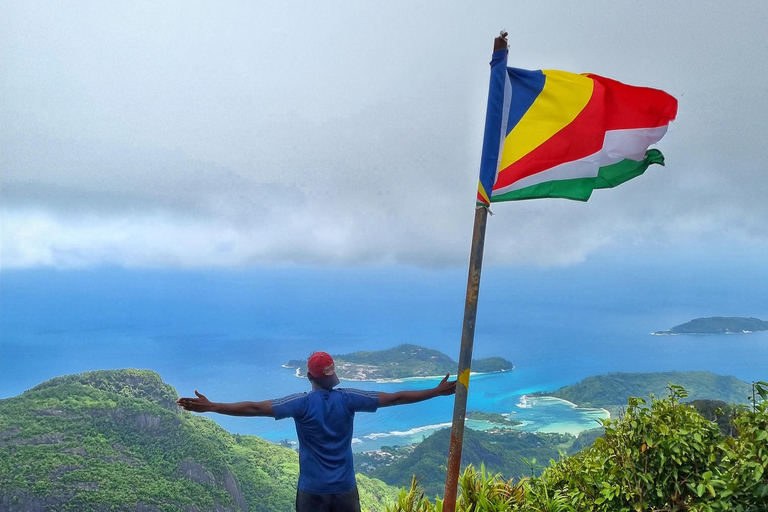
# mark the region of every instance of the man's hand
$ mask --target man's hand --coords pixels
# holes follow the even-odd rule
[[[435,388],[437,396],[445,396],[455,394],[457,381],[453,381],[449,382],[448,379],[451,373],[447,373],[443,380]]]
[[[214,404],[207,399],[207,398],[196,390],[194,392],[197,398],[179,398],[176,403],[186,410],[199,413],[212,412]]]
[[[436,387],[418,391],[402,391],[394,393],[379,392],[379,407],[386,407],[395,405],[399,405],[415,403],[430,399],[439,396],[445,396],[454,394],[456,387],[456,381],[448,381],[449,373],[444,378]]]
[[[200,413],[213,412],[221,414],[236,416],[274,416],[272,406],[269,400],[258,402],[251,401],[232,403],[223,403],[211,402],[202,394],[195,390],[195,394],[198,398],[179,398],[176,403],[186,410]]]

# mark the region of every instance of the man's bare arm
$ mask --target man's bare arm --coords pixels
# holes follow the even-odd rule
[[[228,415],[237,416],[266,416],[273,417],[274,415],[270,400],[257,402],[248,401],[233,403],[219,403],[209,401],[206,397],[195,390],[195,394],[198,398],[179,398],[176,403],[186,410],[199,413],[212,412]]]
[[[445,378],[434,388],[424,390],[412,391],[402,391],[394,393],[387,393],[381,392],[379,395],[379,407],[384,407],[414,403],[430,399],[439,396],[445,396],[455,394],[456,381],[448,381],[449,374],[446,374]]]

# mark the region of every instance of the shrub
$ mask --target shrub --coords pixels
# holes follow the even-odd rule
[[[642,398],[630,398],[626,414],[621,418],[604,421],[605,435],[595,441],[594,445],[570,457],[563,457],[545,470],[543,474],[517,483],[507,482],[499,475],[487,475],[483,466],[479,474],[470,465],[460,479],[457,511],[466,512],[494,511],[607,512],[655,511],[676,512],[763,512],[768,510],[768,383],[754,383],[754,399],[751,408],[738,408],[733,424],[737,437],[724,437],[717,424],[699,415],[693,407],[679,402],[688,395],[684,388],[670,384],[668,397],[660,399],[651,398],[650,405]],[[425,497],[414,478],[410,490],[402,490],[397,502],[388,512],[442,512],[442,501],[438,498],[433,505]]]

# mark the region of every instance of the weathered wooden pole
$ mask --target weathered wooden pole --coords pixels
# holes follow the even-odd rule
[[[465,421],[475,328],[486,228],[489,209],[485,206],[477,206],[475,212],[473,235],[471,249],[459,361],[458,366],[458,374],[453,415],[443,508],[443,512],[455,512]],[[494,40],[494,52],[507,48],[506,32]]]
[[[458,371],[457,383],[453,415],[443,508],[444,512],[455,512],[463,439],[470,373],[481,271],[488,212],[488,208],[484,206],[476,207],[465,306]]]

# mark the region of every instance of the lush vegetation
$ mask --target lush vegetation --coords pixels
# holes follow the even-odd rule
[[[466,413],[466,419],[471,420],[479,420],[500,425],[513,426],[523,424],[519,421],[510,419],[502,414],[498,413],[493,413],[471,410]]]
[[[337,374],[341,379],[360,380],[399,379],[413,377],[438,376],[448,373],[455,374],[458,367],[458,363],[442,352],[435,350],[410,344],[402,344],[394,348],[378,351],[360,351],[348,354],[333,355]],[[514,366],[511,362],[499,357],[472,360],[472,371],[484,373],[513,370]],[[292,368],[298,368],[303,371],[307,361],[299,360],[291,360],[285,366]]]
[[[175,405],[176,391],[153,372],[136,370],[91,372],[52,379],[18,396],[0,401],[0,511],[44,510],[71,511],[94,510],[229,510],[274,511],[293,510],[299,458],[296,452],[252,436],[232,435],[209,419],[183,411]],[[368,510],[383,510],[383,500],[394,498],[395,490],[381,482],[360,475],[358,482],[363,507]]]
[[[739,435],[732,421],[736,419],[739,409],[736,405],[729,404],[721,400],[697,399],[686,403],[691,406],[704,418],[715,423],[718,427],[723,435],[733,437]]]
[[[760,381],[755,387],[758,397],[750,407],[739,407],[733,422],[737,437],[724,436],[716,424],[704,418],[691,406],[679,401],[688,395],[682,387],[670,385],[668,398],[646,401],[632,397],[623,418],[604,421],[605,433],[590,447],[573,456],[560,458],[539,476],[516,482],[506,481],[499,475],[491,475],[468,468],[460,480],[458,511],[522,511],[621,512],[625,511],[762,512],[768,508],[768,384]],[[394,512],[429,512],[442,510],[442,501],[429,502],[414,478],[409,489],[401,491],[398,501],[390,510]]]
[[[577,438],[568,434],[550,434],[526,432],[518,430],[501,428],[492,432],[478,431],[466,428],[464,436],[462,455],[463,466],[484,464],[490,471],[502,473],[509,478],[527,476],[540,472],[541,468],[531,468],[524,459],[550,460],[569,448]],[[433,496],[443,492],[445,481],[445,471],[448,454],[450,430],[444,429],[434,433],[413,448],[412,452],[405,457],[397,457],[388,465],[377,467],[367,474],[395,486],[408,486],[413,476],[417,477],[428,495]]]
[[[0,511],[54,510],[265,510],[293,510],[298,464],[296,452],[252,436],[231,435],[209,419],[184,412],[175,405],[176,391],[153,372],[134,370],[92,372],[53,379],[11,399],[0,400]],[[702,399],[686,403],[688,391],[669,384],[666,399],[631,398],[622,417],[603,421],[604,428],[585,432],[578,436],[529,433],[503,427],[492,432],[465,431],[463,461],[466,467],[460,483],[459,511],[536,511],[547,510],[605,512],[639,510],[709,512],[755,512],[768,510],[768,383],[760,382],[738,396],[751,399],[746,407]],[[358,475],[362,508],[373,510],[414,511],[440,510],[441,502],[425,498],[443,493],[449,430],[438,431],[416,447],[392,448],[393,457],[382,464],[372,464],[370,475],[406,488],[395,501],[396,492],[384,482]]]
[[[695,319],[683,324],[678,325],[667,331],[658,331],[654,334],[660,335],[671,334],[724,334],[750,332],[764,331],[768,330],[768,322],[752,317],[707,317]]]
[[[666,395],[668,383],[673,381],[689,390],[691,399],[713,399],[722,400],[728,403],[745,403],[751,391],[751,385],[731,376],[723,376],[708,372],[666,372],[664,373],[614,373],[589,377],[573,385],[564,387],[552,392],[535,393],[539,395],[552,396],[567,400],[583,407],[608,407],[626,404],[629,396],[642,397],[651,395],[660,396]]]
[[[418,444],[400,446],[396,445],[391,446],[385,445],[378,450],[355,453],[354,458],[355,470],[357,474],[364,474],[372,472],[381,467],[388,466],[398,460],[409,457],[413,450]]]
[[[580,432],[578,436],[566,451],[566,454],[572,455],[581,451],[593,445],[597,438],[604,436],[605,431],[602,427],[595,428]]]

